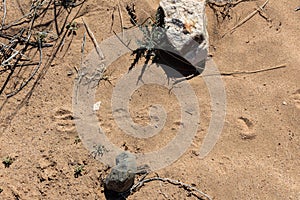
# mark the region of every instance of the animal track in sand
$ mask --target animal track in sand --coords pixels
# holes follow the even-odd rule
[[[256,135],[254,134],[253,129],[254,125],[252,121],[245,117],[239,117],[238,120],[239,126],[241,130],[240,137],[241,135],[241,139],[246,140],[250,140],[255,139]]]
[[[300,109],[300,90],[299,88],[296,92],[295,91],[291,97],[296,107],[296,108]]]
[[[67,132],[69,133],[74,132],[75,129],[75,125],[73,121],[74,119],[73,114],[72,112],[68,110],[63,108],[60,108],[55,112],[54,116],[54,120],[56,124],[56,129],[61,132]]]

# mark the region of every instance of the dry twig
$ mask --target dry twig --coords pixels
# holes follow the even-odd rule
[[[81,67],[83,63],[84,53],[85,46],[86,40],[86,32],[84,32],[83,39],[82,39],[81,54]]]
[[[245,23],[249,20],[259,12],[259,10],[261,10],[266,6],[269,1],[270,0],[266,0],[264,4],[251,13],[242,20],[232,28],[221,36],[221,38],[222,38],[228,34],[228,33],[232,33],[233,32],[239,27]]]
[[[6,95],[7,97],[8,98],[13,96],[20,92],[33,78],[35,76],[39,69],[42,64],[42,50],[41,43],[42,43],[41,39],[39,39],[38,44],[39,47],[38,48],[39,53],[40,57],[39,63],[35,68],[27,80],[21,84],[21,85],[18,89],[13,92],[10,93]]]
[[[90,29],[86,22],[85,22],[83,18],[82,19],[83,23],[87,32],[91,39],[95,47],[97,53],[100,59],[103,60],[104,58],[104,56],[101,50],[95,37],[93,33]]]
[[[118,9],[120,21],[122,33],[122,37],[124,40],[124,28],[123,23],[124,25],[123,20],[123,18],[121,8],[119,0],[118,3]]]
[[[157,175],[158,176],[146,179],[143,179],[139,181],[139,182],[132,186],[130,190],[130,194],[132,194],[139,190],[140,188],[144,186],[144,184],[150,182],[155,181],[159,181],[169,183],[173,185],[178,186],[189,192],[199,199],[202,200],[206,199],[211,200],[212,200],[212,198],[203,192],[192,186],[188,184],[175,180],[167,178],[162,178]],[[204,197],[206,198],[203,198]]]
[[[229,5],[234,7],[235,6],[243,2],[250,1],[254,1],[252,0],[240,0],[233,2],[229,2],[219,3],[212,0],[207,0],[206,3],[217,7],[224,7]]]
[[[216,74],[208,74],[203,76],[216,76],[218,75],[225,76],[242,75],[253,74],[263,72],[279,69],[287,67],[287,65],[286,64],[282,64],[277,66],[264,69],[262,69],[251,71],[243,71],[227,72],[223,72]]]
[[[5,20],[7,12],[6,0],[2,0],[3,4],[3,13],[2,26],[3,27],[5,23]]]
[[[29,98],[38,80],[43,76],[58,50],[57,48],[50,53],[52,53],[49,59],[42,68],[42,48],[47,47],[53,47],[52,42],[58,41],[59,33],[55,39],[51,39],[47,31],[41,29],[47,27],[58,19],[63,10],[61,9],[58,13],[54,12],[54,17],[55,19],[42,23],[44,18],[47,13],[56,7],[56,1],[52,0],[44,0],[32,1],[28,11],[24,12],[20,5],[19,0],[16,1],[23,15],[15,20],[5,24],[6,8],[6,4],[10,1],[2,0],[3,5],[4,16],[2,20],[2,27],[0,23],[0,37],[8,41],[7,43],[3,42],[0,43],[0,72],[2,77],[6,76],[2,83],[0,90],[0,96],[5,90],[9,90],[9,94],[5,95],[9,98],[17,94],[38,74],[39,75],[24,99]],[[60,29],[63,31],[70,15],[69,12],[64,18],[64,22]],[[10,36],[10,31],[13,26],[20,31],[16,34]],[[74,17],[78,17],[78,13],[82,7],[84,0],[79,4],[81,5]],[[24,66],[30,66],[35,65],[35,69],[23,69]],[[58,46],[61,47],[66,34],[64,34]],[[45,38],[50,39],[47,44]],[[78,5],[71,5],[72,8]],[[37,58],[38,54],[40,58]],[[36,59],[39,59],[38,63]]]
[[[114,24],[114,18],[115,20],[114,16],[115,8],[114,6],[111,17],[112,22],[111,20],[110,34],[112,32]]]

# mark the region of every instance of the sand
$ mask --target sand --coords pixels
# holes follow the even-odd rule
[[[210,44],[210,55],[221,73],[253,71],[284,65],[284,68],[247,74],[222,75],[226,93],[226,115],[221,135],[211,152],[201,160],[198,153],[207,132],[212,113],[210,96],[204,80],[201,75],[188,81],[197,95],[200,113],[199,127],[193,140],[184,154],[173,163],[164,168],[154,171],[161,177],[175,179],[194,186],[216,200],[225,199],[289,199],[298,200],[300,196],[300,119],[300,75],[299,71],[300,57],[300,28],[299,24],[300,12],[293,11],[300,3],[286,0],[278,1],[270,0],[262,14],[255,15],[232,33],[222,36],[264,2],[260,1],[243,2],[233,7],[225,18],[217,18],[212,9],[207,5],[208,29]],[[43,65],[38,74],[19,94],[7,99],[4,94],[9,92],[10,86],[0,97],[0,158],[11,156],[14,160],[10,167],[0,166],[0,199],[10,200],[15,199],[25,200],[46,199],[105,199],[102,180],[110,171],[108,166],[92,156],[83,143],[78,141],[78,134],[75,124],[78,119],[73,113],[72,101],[74,96],[74,82],[78,75],[76,69],[81,67],[81,50],[82,40],[85,30],[82,20],[77,18],[78,27],[77,34],[65,37],[63,48],[59,50],[51,65]],[[174,94],[164,87],[153,85],[145,85],[134,92],[129,103],[132,120],[138,124],[145,125],[149,123],[149,105],[160,104],[168,115],[163,129],[153,137],[145,139],[133,137],[125,134],[117,125],[111,112],[111,97],[113,88],[121,77],[126,74],[133,58],[128,52],[110,65],[106,74],[110,83],[102,79],[96,89],[96,100],[101,102],[100,108],[96,113],[101,127],[105,132],[110,141],[120,148],[135,153],[143,153],[158,150],[174,138],[178,129],[181,125],[180,116],[180,107]],[[99,43],[115,34],[111,30],[112,20],[111,16],[114,12],[113,31],[120,32],[120,21],[118,9],[118,1],[112,0],[103,1],[89,0],[84,3],[80,12]],[[138,191],[127,199],[197,199],[184,190],[173,185],[154,181],[146,184]],[[158,1],[152,0],[147,3],[143,1],[136,1],[136,8],[139,21],[143,21],[148,15],[153,15],[158,5]],[[6,23],[23,16],[16,1],[8,1]],[[57,20],[60,28],[68,13],[64,8]],[[95,48],[88,35],[85,47],[86,54]],[[77,165],[85,165],[81,176],[74,177],[74,170]],[[53,53],[54,47],[43,50],[45,62]],[[122,15],[124,26],[130,26],[129,18],[123,8]],[[54,18],[52,9],[44,16],[43,23]],[[29,1],[19,3],[23,10],[28,11]],[[47,29],[55,32],[55,23],[51,22]],[[71,16],[75,16],[78,6],[71,11]],[[142,59],[136,67],[142,67]],[[122,1],[120,6],[125,5],[127,1]],[[5,80],[2,73],[1,84]],[[152,172],[149,177],[156,175]]]

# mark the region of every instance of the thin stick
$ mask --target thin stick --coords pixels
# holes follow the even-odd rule
[[[16,49],[9,47],[11,46],[8,46],[5,44],[1,42],[0,43],[1,44],[3,49],[6,48],[12,50],[13,52],[17,52],[17,50],[14,50]],[[2,49],[1,48],[1,50],[2,50]]]
[[[125,44],[123,40],[119,37],[115,31],[112,32],[115,34],[115,35],[124,46],[126,46],[126,49],[127,47],[130,51],[134,51],[129,47],[128,48],[128,44]]]
[[[20,11],[21,11],[22,15],[25,15],[25,13],[22,8],[19,0],[16,0],[17,3]]]
[[[123,23],[123,18],[121,8],[119,0],[118,3],[118,9],[120,21],[122,33],[122,39],[124,39],[124,29],[123,26],[124,28]]]
[[[61,34],[58,27],[59,27],[58,24],[58,20],[57,22],[58,18],[57,20],[58,17],[56,17],[60,14],[58,13],[57,12],[57,5],[54,4],[54,10],[53,8],[54,16],[54,22],[57,35],[60,35]]]
[[[7,77],[0,90],[0,95],[2,94],[8,84],[8,83],[13,75],[15,71],[15,66],[21,58],[20,56],[18,57],[16,57],[16,61],[12,67],[10,68],[10,72]],[[25,52],[28,47],[28,44],[26,44],[24,48],[21,51]],[[23,36],[21,35],[25,32],[22,30],[17,34],[15,35]],[[13,48],[15,48],[17,44],[18,43],[14,43],[10,46]],[[18,36],[14,36],[10,42],[12,43],[12,41]]]
[[[91,31],[86,23],[83,18],[81,18],[85,27],[86,30],[94,45],[97,53],[100,59],[103,60],[104,58],[104,56],[101,50],[95,37],[92,31]]]
[[[219,3],[209,0],[207,0],[206,3],[209,4],[219,7],[224,7],[228,5],[233,6],[235,6],[242,2],[253,1],[255,0],[239,0],[235,2],[231,2]]]
[[[33,66],[37,65],[40,63],[38,62],[31,62],[33,63],[29,63],[15,64],[16,69],[18,67]],[[9,68],[8,69],[4,69],[0,70],[0,74],[1,73],[11,70]],[[3,65],[3,67],[8,67],[12,67],[12,65]]]
[[[114,6],[111,18],[112,22],[111,20],[110,34],[112,32],[114,24],[114,16],[115,8]]]
[[[162,178],[158,176],[156,177],[154,177],[146,179],[140,181],[131,187],[130,192],[132,194],[142,187],[144,184],[149,182],[156,181],[166,182],[171,184],[174,185],[181,187],[190,192],[194,192],[193,191],[198,193],[202,196],[203,196],[209,200],[212,200],[212,198],[203,192],[192,186],[182,182],[175,180],[167,178]],[[193,193],[193,195],[197,197],[198,199],[203,200],[203,198]]]
[[[0,64],[2,65],[7,65],[9,61],[16,57],[19,53],[19,51],[17,51],[13,54],[7,59]]]
[[[85,49],[86,37],[86,32],[84,32],[83,39],[82,39],[81,54],[81,67],[83,64],[84,50]]]
[[[260,16],[268,22],[271,22],[272,21],[267,15],[264,10],[265,9],[259,9],[258,11]]]
[[[33,78],[34,76],[38,71],[42,63],[42,39],[39,39],[38,42],[38,50],[40,54],[40,58],[39,63],[33,71],[27,80],[23,82],[19,88],[9,94],[6,95],[7,97],[8,98],[13,96],[20,92]],[[28,31],[28,35],[25,40],[26,44],[25,47],[19,52],[25,52],[28,48],[29,45],[28,42],[30,39],[32,35],[31,30],[32,32],[33,26],[36,18],[38,7],[43,4],[41,3],[36,6],[32,6],[32,8],[34,16],[30,21],[29,27],[27,31]],[[0,93],[1,94],[6,86],[6,85],[8,81],[12,75],[13,72],[15,71],[17,62],[21,60],[22,56],[18,56],[17,60],[14,65],[11,69],[11,72],[8,77],[7,80],[1,90]],[[18,38],[21,37],[24,31],[22,30],[19,37]],[[14,36],[12,39],[17,39],[17,37]],[[10,60],[6,61],[8,60],[4,61],[4,62],[8,62]],[[12,57],[8,58],[11,59]]]
[[[25,18],[29,17],[32,13],[33,11],[30,12],[24,15],[18,19],[11,23],[1,28],[1,29],[6,30],[13,26],[18,25],[18,23],[22,23],[20,21]],[[31,21],[29,19],[26,21]]]
[[[69,50],[73,40],[74,36],[74,34],[73,34],[70,32],[68,32],[72,34],[71,37],[71,39],[67,46],[67,47],[64,54],[63,53],[62,57],[63,59],[68,52],[68,50]]]
[[[2,0],[3,4],[3,14],[4,12],[2,22],[2,28],[4,26],[5,22],[6,15],[7,13],[6,4],[6,0]]]
[[[28,43],[28,45],[35,47],[36,47],[39,45],[35,43],[37,42],[31,42],[26,39],[28,38],[20,37],[22,36],[18,37],[18,41],[19,39],[20,41]],[[0,33],[0,37],[11,40],[15,38],[15,36],[13,36],[6,34]],[[45,47],[51,47],[54,45],[52,44],[42,44],[42,48]]]
[[[19,93],[33,78],[38,71],[40,67],[42,64],[42,57],[43,59],[42,52],[41,43],[42,43],[41,39],[39,39],[38,44],[38,50],[40,55],[39,64],[35,67],[34,71],[33,71],[28,79],[24,82],[23,82],[19,88],[13,92],[6,95],[7,98],[9,98]]]
[[[36,11],[38,10],[36,9],[44,3],[42,2],[39,4],[35,5],[33,4],[35,3],[31,4],[30,12],[24,15],[15,21],[10,24],[0,28],[3,30],[6,30],[10,28],[12,26],[18,25],[19,22],[20,24],[25,22],[29,22],[33,20],[31,19],[36,19],[38,15]],[[29,17],[30,16],[34,16],[36,17],[32,17],[32,18],[22,22],[20,22],[21,20],[27,17]],[[51,2],[50,0],[49,4],[49,6]],[[6,0],[1,0],[4,1]]]
[[[279,69],[288,67],[287,66],[287,64],[282,64],[277,66],[264,69],[262,69],[251,71],[244,71],[228,72],[222,72],[218,74],[213,74],[203,75],[206,76],[212,76],[216,75],[227,76],[238,75],[249,74],[253,74],[263,72]]]
[[[32,80],[33,82],[29,90],[18,104],[12,113],[11,113],[3,120],[6,120],[11,121],[11,120],[16,114],[24,105],[29,100],[32,95],[34,90],[40,81],[46,74],[54,59],[57,58],[57,55],[68,32],[64,31],[59,39],[54,46],[49,57],[44,63],[43,67],[39,70],[41,72],[39,72],[34,80]],[[22,51],[22,52],[26,52],[28,45],[29,47],[29,43],[28,41],[26,42],[25,40],[25,46]],[[4,83],[4,84],[0,90],[1,95],[7,83]],[[3,107],[6,102],[7,104],[7,98],[4,103],[0,106],[0,112]],[[75,16],[70,21],[73,21],[77,16],[78,18],[78,11]],[[68,14],[65,18],[67,22],[69,16]],[[12,71],[16,68],[13,67],[11,71]],[[17,59],[18,59],[15,63],[19,61],[18,57]],[[7,78],[8,80],[11,76],[11,75]],[[53,2],[52,0],[48,2]],[[82,4],[80,8],[84,5]],[[9,73],[12,74],[13,72]],[[26,31],[27,33],[27,28]]]
[[[261,10],[266,6],[269,1],[270,0],[266,0],[266,2],[261,6],[251,13],[242,20],[232,28],[221,36],[221,38],[222,38],[228,34],[228,33],[232,33],[236,29],[245,23],[249,20]]]

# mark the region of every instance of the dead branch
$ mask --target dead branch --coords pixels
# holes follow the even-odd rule
[[[2,25],[0,21],[0,37],[8,41],[8,43],[4,42],[0,42],[0,73],[6,76],[2,83],[0,90],[0,96],[7,88],[9,83],[11,83],[9,94],[6,94],[7,98],[11,97],[17,94],[30,83],[40,70],[40,73],[33,85],[32,89],[35,87],[36,83],[40,76],[50,64],[47,61],[42,69],[42,63],[43,57],[42,48],[47,47],[54,47],[51,43],[58,40],[59,34],[56,39],[51,39],[47,31],[42,31],[41,29],[54,23],[55,23],[59,16],[62,12],[55,13],[54,19],[43,23],[42,22],[49,9],[55,9],[56,1],[52,0],[46,0],[32,1],[28,11],[24,12],[18,0],[17,3],[23,15],[9,23],[5,22],[6,10],[6,4],[9,1],[2,0],[4,16],[2,20]],[[20,29],[18,33],[14,35],[10,35],[9,33],[3,32],[3,30],[9,30],[13,25],[16,29]],[[28,77],[19,77],[24,76],[27,69],[23,69],[22,67],[35,65],[33,69],[29,68]],[[74,17],[78,17],[78,13],[82,7],[84,0],[79,2],[81,4],[71,5],[72,8],[81,5]],[[64,18],[64,24],[60,27],[62,31],[65,29],[66,22],[68,21],[69,13]],[[29,56],[30,52],[36,49],[36,52],[31,56]],[[59,47],[61,47],[62,42],[66,35],[65,33],[63,39],[59,42]],[[33,61],[39,54],[39,61]],[[49,60],[53,60],[55,56],[54,54]],[[47,44],[46,38],[51,40]],[[52,51],[56,55],[57,51]],[[30,90],[28,98],[29,97],[32,90]]]
[[[136,192],[142,187],[145,185],[143,184],[154,181],[159,181],[169,183],[173,185],[178,186],[189,192],[199,199],[202,200],[206,199],[211,200],[212,200],[212,198],[203,192],[192,186],[188,184],[181,182],[180,181],[167,178],[162,178],[157,175],[156,177],[152,177],[147,179],[143,179],[139,181],[139,182],[132,186],[130,190],[130,194],[132,194]],[[203,198],[204,197],[206,198]]]
[[[84,52],[86,40],[86,32],[84,32],[83,39],[82,39],[81,54],[81,67],[83,64],[84,56]]]
[[[39,63],[35,68],[34,70],[26,81],[22,83],[20,87],[16,90],[15,91],[10,93],[5,96],[8,98],[9,98],[17,94],[31,81],[38,71],[40,67],[42,64],[42,57],[43,59],[42,53],[42,49],[41,45],[42,41],[40,38],[37,42],[38,42],[38,47],[39,45],[38,49],[40,57],[39,62]]]
[[[95,37],[93,33],[90,29],[86,22],[85,22],[83,18],[81,18],[85,27],[86,30],[93,43],[97,53],[100,59],[103,60],[104,58],[104,56],[101,50]]]
[[[28,39],[21,36],[17,36],[19,37],[12,36],[8,34],[4,34],[0,32],[0,37],[6,39],[11,40],[16,39],[19,41],[17,42],[25,43],[29,43],[27,44],[33,47],[38,47],[38,44],[35,42],[28,41],[26,40]],[[52,47],[53,45],[54,44],[44,43],[42,44],[42,48],[47,47]]]
[[[270,0],[266,0],[266,2],[261,6],[251,13],[242,20],[239,22],[232,28],[221,36],[221,38],[225,37],[229,32],[230,34],[236,30],[237,28],[241,26],[249,20],[259,12],[259,10],[261,10],[266,6],[269,1]]]
[[[52,1],[51,0],[47,3],[49,4],[42,10],[43,11],[37,12],[46,1],[39,2],[41,1],[33,2],[31,5],[30,11],[26,14],[21,17],[13,22],[7,25],[3,26],[2,26],[0,30],[6,30],[12,27],[13,26],[21,25],[21,24],[30,22],[33,20],[31,19],[36,19],[42,15],[42,14],[46,12],[50,5],[51,5]]]
[[[111,17],[112,22],[111,20],[110,34],[112,32],[114,24],[114,18],[115,20],[114,16],[115,8],[114,6]]]
[[[233,2],[228,2],[230,1],[222,3],[220,3],[212,0],[208,0],[205,2],[209,5],[218,7],[222,7],[229,6],[229,5],[233,7],[243,2],[251,1],[255,1],[253,0],[240,0]]]
[[[2,28],[4,26],[7,13],[7,11],[6,0],[2,0],[3,4],[3,15],[2,24]]]
[[[20,0],[16,0],[17,3],[20,11],[22,14],[23,15],[25,15],[25,13],[22,8],[20,2]]]
[[[122,33],[122,37],[124,40],[124,33],[123,18],[121,8],[119,0],[118,2],[118,9],[120,21]]]
[[[227,72],[223,72],[216,74],[212,74],[202,75],[205,76],[215,76],[219,75],[224,76],[228,76],[241,75],[254,74],[268,71],[280,69],[288,67],[287,66],[286,64],[282,64],[277,66],[264,69],[262,69],[251,71],[243,71]]]
[[[30,63],[25,63],[19,64],[15,64],[15,67],[18,68],[19,67],[20,68],[28,66],[34,66],[39,64],[39,62],[34,62]],[[0,70],[0,74],[5,72],[10,71],[10,69],[11,65],[8,65],[3,67],[7,67],[5,68]]]

